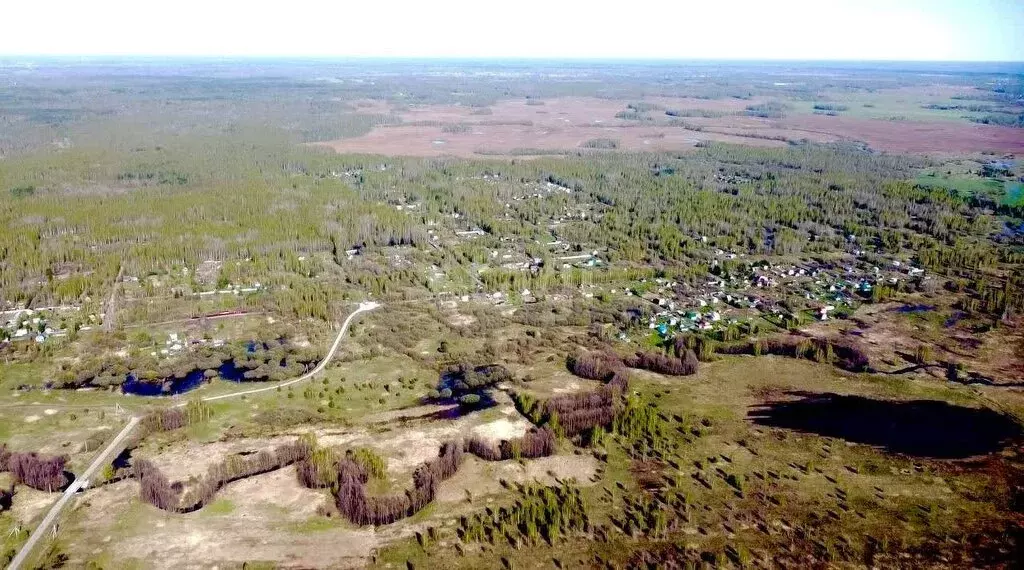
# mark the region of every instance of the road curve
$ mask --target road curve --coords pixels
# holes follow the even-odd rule
[[[9,565],[7,570],[18,570],[25,561],[35,545],[49,530],[64,507],[79,490],[87,486],[90,478],[100,469],[113,460],[110,456],[123,442],[140,421],[142,419],[136,416],[131,418],[127,424],[108,446],[101,452],[84,472],[72,482],[59,499],[51,508],[42,521],[33,532]]]
[[[11,562],[7,570],[18,570],[24,563],[36,544],[53,525],[57,517],[76,492],[88,485],[88,481],[94,474],[111,460],[110,454],[119,447],[142,419],[138,417],[132,417],[130,421],[108,446],[96,458],[81,476],[77,477],[52,507]],[[202,401],[213,401],[274,390],[300,382],[311,378],[323,370],[336,353],[354,318],[360,314],[378,308],[381,304],[374,302],[362,302],[345,320],[335,340],[325,356],[316,367],[299,377],[270,386],[202,398]],[[182,402],[177,407],[185,406],[188,402]]]
[[[344,321],[337,337],[327,353],[317,366],[302,376],[270,386],[246,390],[220,395],[201,398],[204,402],[213,401],[269,391],[288,386],[309,379],[323,370],[335,354],[353,319],[361,313],[371,311],[377,308],[381,305],[374,302],[362,302]],[[187,404],[181,403],[179,407]]]

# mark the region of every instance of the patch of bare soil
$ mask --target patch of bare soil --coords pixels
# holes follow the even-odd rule
[[[475,316],[458,313],[453,313],[449,315],[448,320],[453,326],[462,327],[468,326],[474,324],[477,320]]]
[[[467,456],[456,475],[440,485],[437,500],[443,503],[454,503],[466,501],[468,497],[475,498],[502,492],[501,480],[521,483],[535,481],[544,484],[553,484],[556,479],[575,479],[581,485],[589,485],[593,476],[596,472],[598,461],[591,455],[562,455],[528,460],[521,463],[514,460],[495,462],[488,462]]]
[[[508,418],[503,418],[473,427],[471,430],[472,435],[480,438],[494,440],[512,439],[523,436],[532,426],[530,422],[520,416],[516,415],[510,419]]]
[[[255,439],[241,439],[206,443],[188,442],[182,445],[174,446],[154,456],[146,456],[172,481],[184,480],[193,475],[200,476],[205,474],[209,467],[224,460],[229,455],[256,452],[295,441],[295,436],[283,436]]]
[[[229,455],[254,453],[293,441],[303,433],[312,432],[321,446],[346,448],[371,447],[388,460],[388,470],[391,477],[406,475],[423,462],[435,457],[444,442],[463,438],[479,429],[482,436],[498,439],[521,436],[531,425],[518,414],[507,395],[496,390],[493,397],[499,406],[491,409],[505,417],[487,423],[478,412],[450,419],[436,419],[439,412],[451,411],[453,406],[428,405],[382,413],[370,418],[363,427],[341,429],[321,427],[312,427],[293,430],[288,433],[270,437],[237,439],[208,443],[186,442],[177,444],[146,458],[150,460],[172,481],[187,480],[190,476],[203,476],[211,465],[221,462]],[[402,419],[410,420],[409,426],[401,424]]]
[[[434,404],[428,404],[424,405],[416,406],[372,414],[361,419],[359,423],[370,424],[386,423],[398,421],[420,419],[452,412],[458,408],[458,404],[450,404],[446,405]]]
[[[1024,383],[1024,358],[1018,351],[1018,347],[1024,346],[1024,329],[1008,325],[982,333],[975,332],[968,327],[957,324],[937,328],[916,324],[900,311],[905,303],[892,302],[866,305],[858,310],[851,322],[837,321],[812,323],[802,331],[821,338],[837,338],[841,336],[840,327],[866,351],[873,367],[884,372],[912,371],[943,379],[947,376],[943,362],[961,363],[969,372],[988,378],[996,385],[1008,385]],[[916,368],[914,357],[918,348],[923,345],[930,346],[933,355],[928,367]]]
[[[146,568],[209,568],[221,563],[232,565],[261,560],[276,561],[281,568],[344,568],[361,567],[379,542],[377,534],[373,529],[358,529],[329,525],[322,529],[303,528],[302,524],[313,516],[317,506],[327,499],[327,494],[303,488],[297,483],[293,467],[232,483],[220,493],[217,501],[226,501],[233,507],[228,513],[216,514],[200,511],[186,515],[165,513],[147,505],[139,507],[152,522],[121,529],[126,535],[117,539],[111,547],[119,559],[132,558],[144,560]],[[89,495],[90,506],[85,511],[98,525],[109,524],[111,510],[128,506],[118,498],[137,495],[137,486],[132,483],[130,488],[96,490]],[[112,534],[119,529],[108,528]]]
[[[236,507],[232,514],[244,518],[258,518],[266,515],[268,511],[280,512],[279,520],[305,520],[315,515],[318,506],[329,499],[329,495],[315,490],[306,488],[299,484],[294,465],[262,475],[243,479],[230,484],[218,495],[217,500],[228,500]]]
[[[420,427],[398,430],[387,433],[364,433],[352,440],[350,445],[371,447],[387,458],[389,476],[401,473],[410,473],[418,465],[430,459],[436,458],[442,444],[447,441],[461,438],[470,423],[464,418],[456,421],[444,422],[433,422]]]
[[[12,501],[11,512],[14,518],[23,525],[28,525],[43,514],[53,504],[59,499],[59,493],[49,493],[32,489],[24,485],[19,485],[14,496]]]

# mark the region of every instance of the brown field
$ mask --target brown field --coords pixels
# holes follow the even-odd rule
[[[549,128],[533,126],[493,125],[474,125],[472,132],[458,133],[443,133],[441,127],[419,126],[396,126],[376,129],[363,137],[318,143],[329,147],[341,153],[359,153],[414,156],[452,156],[469,157],[481,155],[536,154],[556,154],[560,151],[579,150],[588,139],[609,138],[618,141],[620,150],[678,150],[691,148],[700,141],[707,140],[764,146],[783,146],[783,141],[751,139],[720,133],[698,133],[679,128],[612,126]],[[524,152],[531,149],[543,152]]]
[[[793,132],[805,132],[813,134],[827,134],[850,140],[866,142],[873,149],[894,152],[919,153],[960,153],[983,152],[1018,153],[1024,151],[1024,132],[1018,129],[953,121],[890,121],[849,117],[836,117],[817,115],[786,117],[780,123]]]
[[[652,98],[644,101],[665,108],[730,113],[721,117],[680,117],[674,121],[660,109],[649,112],[649,120],[639,121],[615,118],[617,113],[626,110],[630,101],[579,97],[566,97],[536,101],[506,100],[486,108],[451,105],[430,105],[394,109],[379,101],[364,106],[376,112],[394,112],[400,116],[404,124],[378,127],[359,137],[314,143],[342,152],[416,156],[542,155],[587,150],[585,143],[593,139],[615,139],[618,150],[641,151],[685,150],[706,141],[763,146],[780,146],[803,139],[822,143],[842,141],[863,142],[875,150],[907,153],[1024,152],[1024,134],[1019,129],[975,124],[960,120],[889,120],[851,116],[829,116],[789,111],[781,120],[738,115],[748,106],[762,101],[737,99]]]
[[[851,321],[816,322],[804,327],[803,331],[814,336],[835,337],[849,336],[857,338],[878,371],[885,373],[914,373],[942,380],[946,378],[946,363],[959,363],[976,378],[972,382],[1003,387],[1021,394],[1020,387],[1024,386],[1024,335],[1014,326],[1004,326],[983,332],[975,330],[979,323],[968,318],[958,321],[965,315],[934,297],[920,296],[918,305],[921,311],[903,312],[914,303],[888,302],[863,307]],[[914,356],[920,346],[930,346],[932,358],[921,367]]]

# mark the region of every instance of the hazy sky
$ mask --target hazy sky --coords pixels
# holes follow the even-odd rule
[[[1024,0],[653,0],[626,2],[619,0],[231,0],[10,0],[1,10],[5,24],[0,35],[0,54],[77,55],[182,55],[454,57],[677,58],[955,60],[1024,61]]]

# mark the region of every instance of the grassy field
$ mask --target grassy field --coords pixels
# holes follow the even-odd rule
[[[889,400],[937,400],[978,407],[977,399],[969,390],[901,379],[862,377],[836,373],[831,367],[773,357],[729,359],[706,366],[695,378],[673,379],[648,374],[634,383],[638,393],[655,402],[663,414],[682,417],[689,433],[666,461],[643,461],[625,454],[619,441],[610,441],[597,484],[585,492],[593,528],[612,528],[595,543],[592,538],[572,538],[516,549],[503,540],[452,548],[458,539],[443,530],[438,542],[423,548],[413,540],[382,550],[375,567],[394,568],[409,562],[415,567],[484,567],[499,559],[514,568],[579,567],[605,566],[630,567],[648,553],[664,552],[661,562],[705,559],[732,566],[770,566],[781,551],[792,563],[842,565],[872,557],[885,567],[886,550],[873,550],[872,539],[909,550],[926,544],[929,536],[956,536],[976,525],[996,532],[1006,522],[992,511],[1004,498],[1004,481],[990,471],[989,459],[962,464],[886,452],[874,446],[803,431],[761,427],[750,420],[751,408],[791,391],[831,392]],[[665,487],[686,497],[687,506],[663,536],[632,536],[616,527],[629,503],[644,497],[663,496]]]
[[[982,397],[970,387],[938,382],[926,375],[848,374],[828,365],[781,357],[725,357],[703,365],[695,377],[672,377],[634,370],[630,393],[655,407],[664,419],[668,452],[638,456],[634,441],[614,434],[592,449],[562,441],[555,457],[494,463],[467,459],[456,476],[441,485],[436,503],[404,521],[370,531],[321,514],[332,502],[329,493],[300,487],[293,466],[229,484],[207,507],[190,514],[168,514],[140,501],[135,480],[122,481],[88,491],[77,502],[51,555],[65,553],[73,563],[112,569],[167,566],[163,563],[233,567],[252,561],[273,567],[312,566],[437,567],[473,568],[506,565],[525,568],[634,565],[653,556],[737,566],[766,564],[781,554],[792,564],[842,563],[872,558],[883,566],[900,552],[925,565],[933,552],[951,562],[981,555],[976,548],[956,555],[951,545],[966,541],[1000,544],[991,533],[1006,524],[1008,492],[1019,465],[1013,453],[945,458],[931,457],[932,440],[915,447],[874,433],[869,425],[902,417],[898,402],[945,402],[960,414],[984,409],[998,391]],[[387,476],[368,487],[374,493],[396,492],[410,485],[412,468],[435,452],[442,441],[475,433],[513,433],[527,423],[503,396],[496,407],[464,415],[435,415],[442,407],[420,405],[436,381],[436,370],[407,355],[366,356],[380,336],[380,319],[370,318],[357,330],[343,357],[312,381],[243,398],[213,402],[211,420],[149,437],[131,454],[153,460],[174,479],[188,484],[212,463],[294,440],[300,433],[315,433],[321,444],[343,449],[370,447],[387,460]],[[515,485],[537,480],[546,485],[568,480],[579,486],[590,520],[589,531],[524,548],[502,539],[482,543],[459,539],[460,518],[514,504],[520,497]],[[582,330],[555,326],[536,339],[532,327],[514,326],[493,328],[483,339],[450,343],[461,352],[491,347],[514,373],[516,390],[545,398],[598,386],[567,372],[564,356]],[[30,422],[11,416],[4,421],[13,435],[44,442],[53,451],[84,444],[76,436],[116,424],[100,405],[139,400],[147,407],[156,403],[102,391],[57,395],[40,391],[26,394],[59,411]],[[864,430],[824,431],[814,421],[819,398],[870,404]],[[29,522],[53,499],[44,492],[2,521],[10,528]],[[639,511],[667,504],[665,528],[642,531],[629,522]],[[59,397],[95,399],[96,407],[72,419],[70,409],[58,409]],[[787,405],[811,402],[796,423],[773,424]],[[885,312],[905,321],[937,326],[928,313]],[[437,336],[423,339],[412,352],[436,354]],[[223,381],[203,388],[197,395],[212,395],[232,387]],[[1002,400],[1013,411],[1024,414],[1024,400]],[[20,367],[12,383],[37,373],[32,367]],[[897,423],[882,434],[901,433],[915,428]],[[85,449],[72,456],[72,465],[84,465]],[[424,328],[428,323],[412,311],[408,320]],[[434,537],[421,543],[414,535],[430,529]]]

